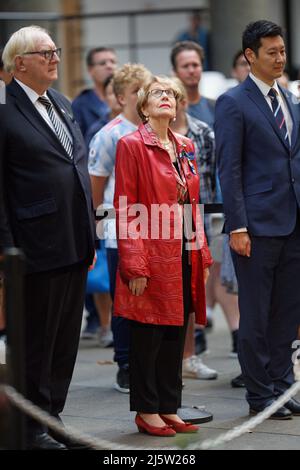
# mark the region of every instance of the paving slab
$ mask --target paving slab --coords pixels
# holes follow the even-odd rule
[[[134,413],[129,412],[129,396],[113,389],[117,367],[113,362],[113,352],[111,348],[103,349],[97,346],[97,340],[85,340],[81,342],[75,369],[66,406],[62,417],[65,423],[96,438],[104,439],[112,443],[109,449],[113,449],[114,444],[125,444],[133,450],[140,448],[162,448],[186,445],[196,438],[200,443],[207,439],[214,439],[221,434],[242,424],[249,419],[248,412],[248,406],[244,397],[245,393],[244,389],[231,389],[230,380],[240,373],[238,361],[229,357],[231,339],[222,314],[218,308],[214,314],[214,329],[207,335],[210,354],[203,356],[204,362],[209,366],[218,370],[219,376],[217,380],[209,381],[189,379],[184,379],[183,404],[188,406],[203,405],[214,415],[213,421],[202,425],[198,434],[185,440],[181,436],[173,438],[159,438],[138,433],[134,421]],[[288,421],[267,420],[253,431],[218,448],[224,450],[300,450],[300,417],[295,417]]]

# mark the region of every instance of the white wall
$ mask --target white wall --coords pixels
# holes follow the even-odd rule
[[[209,0],[108,0],[82,0],[82,7],[83,11],[90,12],[107,12],[120,11],[149,9],[153,8],[157,9],[170,8],[180,8],[184,7],[189,8],[196,8],[207,7],[209,3]]]
[[[242,33],[249,22],[264,19],[272,21],[279,24],[284,27],[283,18],[283,0],[211,0],[211,24],[213,57],[213,65],[215,70],[220,70],[228,76],[230,75],[231,65],[233,55],[242,47]],[[300,4],[299,0],[295,2]]]

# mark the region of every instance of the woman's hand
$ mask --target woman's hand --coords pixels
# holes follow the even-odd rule
[[[129,288],[132,294],[138,296],[142,295],[143,294],[145,289],[147,286],[147,278],[145,277],[141,277],[143,278],[137,278],[129,281]]]
[[[93,261],[91,265],[89,266],[88,271],[92,271],[95,267],[97,260],[97,252],[95,249]]]
[[[204,269],[204,283],[206,284],[210,273],[209,268],[205,268],[207,269]]]

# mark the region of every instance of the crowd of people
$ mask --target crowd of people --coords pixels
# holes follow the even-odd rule
[[[199,87],[205,63],[204,49],[197,42],[182,40],[173,45],[170,56],[173,76],[155,76],[143,64],[118,65],[116,53],[112,48],[99,47],[89,51],[86,63],[94,88],[85,90],[71,103],[51,86],[57,77],[61,53],[47,31],[37,26],[21,28],[11,36],[3,51],[2,57],[6,75],[6,105],[0,107],[0,250],[13,246],[21,247],[26,257],[24,313],[25,317],[25,368],[26,396],[60,422],[77,354],[84,304],[89,314],[83,339],[97,326],[100,347],[114,347],[114,359],[118,366],[114,388],[130,395],[130,410],[136,412],[135,421],[139,432],[159,436],[173,436],[177,433],[196,433],[199,427],[183,417],[181,398],[184,377],[206,380],[218,379],[218,372],[204,364],[202,353],[207,349],[206,328],[217,302],[222,307],[232,339],[231,356],[240,358],[241,374],[232,380],[232,387],[245,387],[250,415],[257,414],[271,404],[293,384],[292,344],[298,335],[300,301],[296,281],[300,269],[299,244],[300,167],[299,104],[281,81],[285,71],[286,55],[282,29],[268,20],[248,24],[243,35],[243,48],[234,56],[232,75],[240,84],[224,93],[216,102],[201,95]],[[52,432],[32,419],[27,417],[26,445],[28,449],[62,450],[84,448],[77,441]],[[89,270],[94,268],[99,250],[106,253],[110,288],[87,295],[86,284]],[[223,202],[225,217],[224,233],[216,235],[211,216],[201,216],[200,204]],[[289,419],[300,414],[300,402],[293,399],[272,415],[272,419]],[[94,212],[101,207],[111,214],[97,225]],[[0,304],[0,334],[5,335],[5,314]]]

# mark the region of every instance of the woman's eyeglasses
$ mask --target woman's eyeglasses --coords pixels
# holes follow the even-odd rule
[[[160,98],[163,94],[164,93],[170,98],[176,98],[176,95],[173,89],[162,89],[164,90],[158,89],[154,89],[150,91],[149,90],[149,94],[153,96],[155,98]]]
[[[42,55],[45,59],[50,61],[53,60],[54,55],[56,54],[59,59],[61,56],[62,49],[60,48],[56,48],[58,49],[50,50],[26,52],[21,55],[30,55],[37,54]]]

